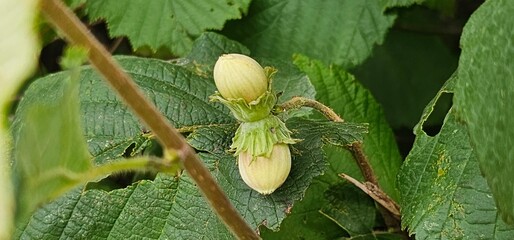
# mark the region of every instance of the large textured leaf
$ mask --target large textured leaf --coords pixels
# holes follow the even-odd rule
[[[507,0],[492,0],[486,2],[474,13],[465,27],[461,38],[462,54],[459,63],[458,75],[459,79],[456,89],[455,98],[458,110],[468,126],[468,131],[481,168],[491,188],[497,204],[503,217],[510,223],[514,223],[514,182],[512,178],[514,174],[514,127],[514,110],[512,106],[514,99],[514,62],[512,58],[514,54],[514,30],[512,26],[514,22],[514,2]]]
[[[307,73],[312,82],[315,86],[318,93],[317,97],[319,101],[331,107],[347,121],[354,122],[369,123],[369,134],[365,136],[363,145],[365,151],[378,178],[379,183],[384,190],[392,197],[397,199],[398,195],[395,185],[396,175],[402,161],[397,148],[394,137],[384,117],[381,109],[374,99],[373,96],[356,81],[353,76],[344,71],[342,68],[334,66],[329,67],[324,65],[319,61],[311,60],[305,57],[298,56],[294,61],[301,69]],[[351,163],[355,160],[351,159],[345,160],[340,160],[337,155],[332,155],[335,157],[334,161],[343,161]]]
[[[370,55],[374,45],[381,43],[389,27],[393,24],[394,16],[384,15],[381,5],[377,0],[329,0],[325,1],[309,0],[302,1],[290,0],[254,0],[247,16],[240,21],[231,22],[226,28],[226,33],[230,36],[246,45],[256,56],[290,59],[294,53],[301,53],[313,58],[321,59],[327,62],[339,64],[349,67],[359,64]]]
[[[481,176],[476,155],[472,149],[467,133],[466,125],[457,119],[457,113],[453,107],[446,118],[439,134],[433,137],[429,136],[423,131],[422,126],[431,113],[438,98],[443,94],[452,92],[455,79],[451,78],[426,108],[420,121],[415,128],[416,139],[413,148],[402,167],[399,176],[398,182],[401,194],[402,225],[407,228],[420,239],[514,239],[514,228],[506,226],[499,216],[489,188],[485,179]]]
[[[225,152],[228,148],[236,123],[221,104],[208,102],[208,97],[215,89],[212,78],[200,76],[188,66],[184,67],[163,61],[130,57],[122,57],[117,59],[123,65],[149,97],[174,125],[190,133],[189,140],[200,152],[201,159],[205,162],[229,197],[250,224],[256,228],[261,225],[276,229],[294,202],[302,197],[313,177],[321,174],[325,167],[321,148],[323,135],[309,134],[307,124],[297,119],[292,119],[286,123],[294,132],[294,137],[306,139],[291,147],[294,157],[291,175],[284,185],[271,196],[262,196],[247,187],[239,176],[234,157]],[[55,239],[72,237],[85,239],[102,238],[118,239],[133,236],[143,236],[153,239],[196,239],[200,238],[219,239],[231,238],[230,234],[212,212],[191,180],[186,173],[176,178],[160,174],[154,181],[146,180],[135,183],[127,188],[110,191],[78,189],[37,211],[28,223],[18,224],[17,238]],[[123,154],[127,150],[116,145],[137,144],[131,139],[147,138],[147,133],[97,75],[89,67],[82,70],[80,98],[83,122],[90,152],[96,157],[96,163],[101,164]],[[283,74],[275,76],[275,85],[279,89],[284,89],[284,95],[312,97],[313,91],[308,79],[291,64],[287,65],[281,61],[279,71]],[[33,100],[25,104],[45,101],[45,91],[50,91],[49,86],[60,85],[64,73],[58,73],[36,81],[30,88],[38,90],[39,95],[25,98]],[[345,135],[344,130],[338,138],[331,135],[329,139],[346,139],[350,142],[359,141],[354,133]],[[199,45],[208,52],[211,46],[209,42]],[[362,125],[340,125],[352,126],[362,134]],[[294,88],[285,87],[294,84]],[[207,53],[200,56],[211,55]]]
[[[109,27],[110,34],[113,36],[127,36],[135,49],[144,46],[149,46],[155,50],[161,47],[169,48],[176,55],[183,56],[190,51],[194,39],[206,30],[217,29],[221,29],[227,19],[239,19],[247,10],[250,0],[237,0],[220,2],[215,0],[202,1],[178,0],[154,0],[150,1],[142,0],[87,0],[86,5],[86,12],[93,21],[97,19],[105,19]]]
[[[133,76],[135,80],[168,119],[178,128],[215,124],[235,123],[226,110],[219,105],[215,105],[208,102],[208,96],[215,91],[215,86],[210,80],[196,75],[186,69],[172,65],[163,61],[130,57],[122,57],[118,59],[122,66]],[[149,136],[143,126],[140,125],[130,112],[103,81],[104,80],[89,67],[85,67],[81,73],[80,100],[84,130],[91,154],[95,157],[95,162],[99,164],[120,157],[130,145],[134,144],[133,148],[137,149],[148,140]],[[26,105],[41,101],[43,96],[48,93],[49,86],[57,87],[68,75],[60,73],[37,80],[31,87],[35,96],[27,99]]]
[[[0,239],[9,239],[14,215],[14,197],[10,173],[10,168],[9,163],[11,147],[11,136],[8,130],[8,116],[12,99],[18,88],[28,76],[34,67],[36,62],[36,54],[38,46],[37,41],[37,36],[33,27],[37,13],[37,5],[38,1],[32,0],[21,1],[11,0],[0,1],[0,42],[0,93],[0,193],[0,210]]]

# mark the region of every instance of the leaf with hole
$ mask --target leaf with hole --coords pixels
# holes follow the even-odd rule
[[[423,131],[422,126],[431,113],[438,98],[445,93],[453,93],[456,79],[456,75],[454,75],[427,106],[418,125],[414,129],[416,136],[413,148],[402,166],[398,178],[398,182],[401,194],[400,204],[402,211],[402,225],[418,238],[425,239],[460,239],[469,236],[475,236],[480,239],[512,239],[514,235],[514,228],[507,226],[499,217],[490,189],[487,185],[486,180],[481,176],[476,154],[472,149],[466,125],[459,121],[456,109],[452,107],[446,117],[441,130],[439,134],[433,137],[429,136]]]

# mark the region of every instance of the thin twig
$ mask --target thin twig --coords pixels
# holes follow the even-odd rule
[[[128,74],[126,74],[105,48],[98,42],[81,22],[76,15],[59,0],[43,0],[41,4],[42,11],[50,22],[65,35],[70,42],[84,47],[89,50],[89,61],[104,77],[118,94],[133,111],[156,136],[166,150],[175,149],[184,167],[198,186],[211,206],[230,230],[240,239],[259,239],[259,237],[245,221],[234,207],[208,170],[198,158],[193,150],[178,131],[172,127],[165,117],[157,110],[156,106],[146,99],[144,95]]]
[[[351,145],[349,148],[362,174],[369,185],[374,186],[375,192],[385,199],[388,200],[381,200],[398,208],[389,208],[385,207],[393,216],[397,221],[399,218],[399,210],[398,206],[379,186],[378,180],[368,159],[363,149],[362,143],[358,142]],[[319,102],[314,100],[301,97],[293,97],[292,99],[277,106],[276,111],[280,112],[303,107],[310,107],[319,111],[328,119],[335,122],[344,122],[344,119],[342,118],[330,108]],[[381,208],[379,208],[387,224],[391,226],[396,225],[395,221],[391,220],[386,211]],[[372,193],[361,188],[364,192],[368,194]],[[370,196],[376,200],[374,196]]]
[[[351,150],[352,154],[356,160],[358,166],[366,181],[370,182],[378,186],[378,181],[370,163],[368,159],[363,150],[362,144],[359,142],[355,143],[353,143],[350,147],[350,152]]]
[[[109,49],[109,51],[111,54],[114,53],[114,52],[119,46],[122,42],[124,38],[123,37],[120,37],[116,38],[116,39]]]
[[[277,106],[277,111],[284,111],[292,109],[296,109],[302,107],[310,107],[319,111],[328,119],[335,122],[345,122],[342,118],[330,108],[319,102],[318,101],[302,97],[293,97],[292,99],[284,103]],[[366,180],[378,186],[378,182],[370,163],[368,159],[363,150],[362,143],[353,143],[349,149],[352,153],[359,167],[361,172]]]
[[[344,122],[344,119],[343,119],[336,113],[330,108],[315,100],[310,99],[302,97],[293,97],[292,99],[288,101],[277,106],[278,111],[284,111],[292,109],[295,109],[303,107],[309,107],[317,110],[327,117],[330,120],[336,122]]]
[[[401,216],[399,205],[393,200],[375,184],[369,182],[365,182],[364,184],[353,178],[348,175],[341,173],[339,176],[353,184],[367,194],[386,209],[399,221]]]

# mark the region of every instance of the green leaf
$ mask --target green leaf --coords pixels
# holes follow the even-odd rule
[[[373,200],[366,195],[363,191],[347,183],[342,185],[334,185],[324,194],[330,203],[321,210],[322,214],[331,219],[348,232],[352,237],[367,234],[371,234],[375,223],[376,208]]]
[[[18,89],[30,74],[36,65],[36,61],[35,57],[38,49],[37,36],[33,26],[37,15],[37,7],[38,1],[34,0],[30,1],[24,1],[6,0],[0,2],[0,29],[2,30],[0,34],[0,53],[0,95],[0,199],[0,235],[0,239],[9,239],[12,231],[12,225],[14,217],[14,197],[11,179],[11,170],[9,159],[11,159],[11,137],[8,124],[8,116],[10,111],[11,103]]]
[[[261,224],[276,229],[286,215],[285,210],[302,197],[313,177],[321,174],[325,166],[321,149],[322,136],[306,137],[299,121],[292,119],[287,123],[290,129],[298,129],[297,136],[306,140],[292,147],[294,161],[290,178],[283,186],[270,196],[262,196],[247,187],[239,176],[234,156],[225,152],[229,146],[236,123],[224,105],[209,102],[208,96],[214,93],[215,87],[212,77],[199,76],[195,70],[183,65],[163,61],[130,57],[121,57],[117,59],[164,115],[181,131],[190,133],[189,140],[232,201],[250,224],[256,228]],[[184,173],[179,178],[160,174],[153,181],[147,180],[139,181],[127,188],[108,192],[95,189],[86,190],[78,189],[49,204],[37,211],[29,221],[18,225],[17,238],[43,238],[48,239],[78,237],[86,239],[97,238],[119,238],[137,236],[144,236],[152,239],[163,238],[196,239],[200,238],[221,239],[232,238],[230,234],[214,214],[188,175]],[[138,141],[145,142],[149,135],[91,68],[87,67],[82,70],[80,92],[81,110],[85,135],[97,164],[102,164],[113,160],[114,156],[121,156],[129,149],[133,155],[137,149],[144,150],[144,146],[128,147]],[[291,64],[274,64],[269,60],[270,65],[278,66],[281,75],[277,74],[275,80],[277,88],[285,89],[283,95],[312,97],[314,91],[305,76]],[[35,81],[31,86],[32,91],[22,100],[22,104],[29,105],[39,102],[45,102],[49,92],[62,82],[64,73],[57,73]],[[349,141],[359,141],[352,136],[361,136],[365,129],[362,125],[340,124],[358,129],[358,134],[348,134]],[[205,39],[206,43],[198,43],[202,48],[209,49],[212,42]],[[287,87],[294,84],[303,86]],[[218,56],[210,55],[214,60]],[[206,63],[213,60],[205,59]]]
[[[185,68],[180,67],[158,60],[129,57],[122,57],[117,59],[125,70],[131,74],[136,82],[150,99],[175,127],[186,131],[191,128],[214,124],[223,124],[236,123],[229,114],[228,110],[221,105],[209,103],[208,96],[216,90],[212,79],[199,76]],[[89,150],[99,164],[121,156],[130,145],[135,144],[134,149],[142,150],[141,146],[147,144],[150,136],[134,117],[132,113],[128,110],[103,81],[91,68],[87,67],[83,70],[81,77],[81,88],[80,92],[81,106],[86,138],[89,144]],[[62,74],[56,74],[36,82],[38,88],[45,88],[44,84],[57,81],[62,78]]]
[[[381,108],[376,102],[370,92],[364,88],[356,81],[354,77],[342,69],[341,67],[333,66],[328,67],[318,61],[312,60],[302,56],[297,56],[294,63],[307,73],[310,79],[315,86],[318,94],[316,99],[331,107],[348,122],[365,123],[369,123],[369,134],[364,137],[364,151],[367,155],[378,179],[380,185],[392,198],[397,199],[398,195],[395,185],[396,175],[402,161],[398,151],[394,137],[392,132],[387,124]],[[333,155],[335,161],[340,161],[339,156]],[[350,158],[347,162],[352,164],[356,161]]]
[[[514,54],[514,29],[511,25],[514,21],[514,2],[506,0],[492,0],[486,2],[474,13],[465,27],[461,40],[462,52],[459,63],[457,86],[455,90],[456,106],[460,117],[466,122],[470,138],[481,168],[492,191],[503,218],[508,222],[514,224],[514,183],[512,179],[514,172],[514,127],[514,112],[512,106],[514,99],[514,63],[511,58]]]
[[[262,227],[260,228],[261,236],[264,239],[270,240],[293,239],[306,239],[313,240],[336,239],[340,237],[347,236],[345,232],[336,224],[324,216],[319,212],[322,204],[327,204],[323,194],[327,187],[327,183],[318,179],[324,177],[329,173],[325,172],[325,175],[315,178],[309,187],[305,194],[305,198],[295,204],[293,208],[286,211],[292,211],[282,223],[278,232],[274,232],[266,228]],[[326,171],[330,171],[329,167]]]
[[[420,4],[426,1],[427,0],[379,0],[380,4],[382,5],[384,9],[388,8],[397,7],[407,7],[414,4]]]
[[[79,88],[77,78],[72,78],[72,72],[79,70],[75,69],[61,74],[67,76],[64,80],[47,86],[49,88],[44,90],[32,88],[28,89],[25,96],[16,113],[18,119],[13,123],[15,170],[15,182],[17,189],[18,217],[23,219],[39,205],[58,196],[82,181],[81,173],[87,172],[92,166],[80,125],[78,93]],[[44,92],[45,101],[35,100]]]
[[[456,0],[424,0],[424,5],[430,8],[438,11],[442,13],[443,15],[447,16],[451,16],[455,15],[456,9],[458,5]]]
[[[71,69],[75,70],[70,73],[75,74],[77,75],[71,77],[78,78],[80,71],[77,71],[76,69],[83,65],[87,61],[88,57],[88,51],[86,48],[79,46],[75,46],[71,45],[73,46],[69,46],[65,49],[64,56],[61,58],[60,63],[61,67],[68,70]]]
[[[422,126],[433,110],[435,103],[442,94],[453,92],[453,86],[456,79],[452,77],[427,106],[420,121],[414,130],[416,137],[413,148],[404,163],[399,174],[398,181],[401,195],[402,225],[408,228],[410,233],[421,239],[459,239],[466,238],[489,239],[514,239],[514,228],[506,226],[500,218],[485,179],[481,175],[476,156],[471,147],[465,124],[457,119],[457,113],[455,108],[450,109],[439,134],[433,137],[429,136],[423,131]]]
[[[302,140],[321,138],[325,144],[329,144],[334,146],[345,147],[352,145],[353,143],[362,142],[363,137],[367,132],[367,124],[346,123],[336,122],[331,122],[327,120],[305,120],[291,119],[290,122],[294,123],[295,127],[301,129],[301,131],[305,136]],[[300,132],[300,130],[291,129],[291,131],[295,132]]]
[[[394,16],[384,15],[380,3],[375,0],[334,0],[326,1],[308,0],[304,1],[288,0],[254,0],[251,6],[248,15],[240,21],[232,21],[225,29],[226,34],[246,45],[252,52],[256,56],[275,58],[290,59],[294,53],[299,53],[328,62],[342,65],[348,67],[357,65],[369,56],[375,44],[381,44],[387,31],[393,24]]]
[[[457,67],[458,57],[451,53],[438,37],[416,33],[396,31],[392,30],[388,35],[383,45],[374,49],[373,56],[366,60],[363,64],[352,70],[357,78],[370,90],[383,107],[388,121],[394,128],[406,127],[410,129],[418,122],[423,109]],[[426,124],[440,124],[446,113],[441,111],[433,115],[434,121]],[[452,105],[449,101],[445,105]],[[420,18],[418,13],[415,17]]]
[[[250,0],[237,0],[220,2],[213,0],[199,2],[186,0],[155,0],[151,1],[141,0],[88,0],[86,3],[86,11],[92,21],[100,19],[105,19],[109,27],[110,34],[114,37],[123,36],[127,36],[134,48],[137,49],[143,46],[148,46],[155,50],[161,47],[166,47],[173,53],[180,56],[186,55],[191,49],[194,39],[207,30],[220,30],[228,19],[239,19],[247,10]]]

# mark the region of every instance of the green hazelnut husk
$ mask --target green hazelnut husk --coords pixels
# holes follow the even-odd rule
[[[242,152],[246,152],[255,157],[270,157],[274,145],[279,143],[290,144],[296,143],[299,140],[291,138],[290,132],[282,121],[277,116],[271,115],[258,121],[241,123],[236,132],[230,150],[235,151],[234,155],[238,155]]]

